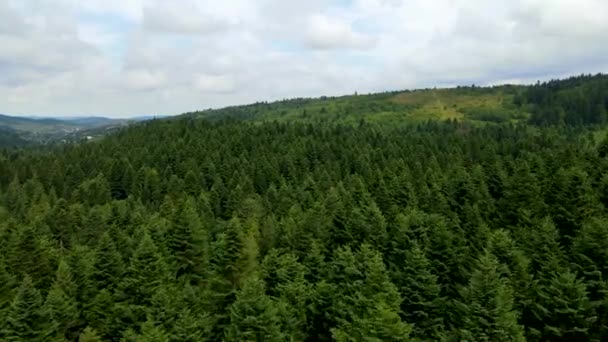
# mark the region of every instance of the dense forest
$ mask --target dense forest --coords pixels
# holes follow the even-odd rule
[[[154,120],[126,128],[95,142],[3,150],[0,154],[0,318],[1,341],[475,341],[600,341],[608,339],[608,222],[608,136],[601,120],[573,119],[568,104],[561,96],[576,88],[595,102],[597,76],[585,76],[580,80],[553,81],[523,89],[515,88],[509,110],[530,110],[530,120],[479,123],[465,120],[430,120],[397,126],[359,120],[348,124],[270,120],[268,112],[262,120],[205,120],[200,112],[168,120]],[[545,105],[566,112],[561,122],[534,121]],[[249,106],[295,107],[299,116],[307,99],[290,102]],[[476,95],[484,89],[458,89]],[[328,116],[342,107],[327,107]]]

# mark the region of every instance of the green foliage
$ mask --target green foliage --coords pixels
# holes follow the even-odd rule
[[[380,254],[372,250],[370,246],[363,244],[358,251],[353,253],[349,247],[337,249],[330,267],[329,279],[334,292],[331,307],[327,314],[327,318],[336,323],[336,328],[331,329],[332,336],[336,339],[342,341],[367,340],[379,341],[384,340],[406,340],[411,329],[409,325],[401,321],[398,314],[401,298],[396,287],[390,282]]]
[[[10,306],[5,312],[0,334],[1,339],[5,341],[44,341],[46,337],[44,329],[44,324],[48,322],[42,310],[42,298],[39,290],[35,288],[30,277],[26,276],[23,280]]]
[[[578,340],[587,338],[589,329],[597,318],[588,298],[586,286],[573,272],[564,272],[557,274],[555,273],[548,275],[549,279],[542,279],[538,286],[536,303],[533,311],[539,322],[537,326],[532,328],[532,335],[537,335],[541,340],[564,341]]]
[[[596,75],[583,75],[563,80],[552,80],[548,82],[539,83],[526,89],[524,93],[525,103],[532,106],[532,115],[529,119],[531,123],[540,125],[565,124],[575,125],[580,124],[604,124],[608,118],[607,114],[608,102],[608,76],[601,74]]]
[[[79,342],[101,342],[102,340],[95,330],[89,327],[86,327],[80,335],[78,341]]]
[[[543,106],[528,98],[526,87],[468,87],[309,100],[295,100],[228,108],[172,119],[150,121],[121,130],[97,142],[0,151],[0,290],[1,340],[166,341],[275,340],[304,341],[471,340],[563,340],[606,340],[608,333],[607,242],[608,168],[601,126],[570,125],[571,109],[562,107],[563,125],[529,126],[520,121]],[[572,95],[571,86],[592,92],[583,79],[559,88],[547,102],[561,107],[560,94]],[[506,123],[481,123],[479,113],[500,114]],[[218,115],[230,115],[238,120],[218,122]],[[595,98],[598,94],[582,94],[583,98]]]
[[[444,299],[441,295],[441,288],[437,277],[432,271],[431,265],[420,245],[415,240],[410,250],[406,252],[405,266],[402,270],[394,272],[393,278],[394,282],[403,298],[401,305],[401,310],[405,321],[413,325],[412,336],[420,338],[428,338],[439,339],[444,329],[442,311],[445,307]]]
[[[245,282],[242,289],[236,294],[236,301],[229,307],[230,315],[230,322],[225,331],[224,341],[281,341],[285,339],[282,335],[280,327],[280,319],[274,302],[265,295],[264,283],[256,276],[253,276]]]
[[[458,333],[461,339],[469,341],[524,341],[523,328],[518,323],[517,313],[514,308],[512,289],[500,275],[498,268],[499,264],[495,257],[488,253],[484,253],[479,259],[468,284],[462,291],[462,300],[460,304],[462,312],[462,325]]]

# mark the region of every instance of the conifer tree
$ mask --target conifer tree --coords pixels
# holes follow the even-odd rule
[[[45,321],[42,310],[42,298],[40,292],[34,287],[31,277],[25,275],[15,297],[6,311],[0,332],[0,340],[7,341],[44,341],[46,338],[43,325]]]
[[[180,203],[179,207],[172,220],[167,238],[167,246],[174,256],[176,263],[177,278],[184,276],[190,279],[201,279],[206,268],[208,248],[207,245],[207,233],[204,229],[196,210],[195,204],[193,198],[188,198]]]
[[[343,341],[348,340],[406,340],[412,327],[402,321],[398,314],[401,299],[396,287],[390,282],[380,254],[372,250],[369,245],[363,244],[355,254],[348,247],[336,249],[330,272],[330,279],[334,293],[330,307],[326,315],[334,325],[331,331],[332,336]]]
[[[41,244],[39,236],[34,227],[28,226],[20,226],[13,237],[7,258],[9,269],[12,273],[21,277],[29,275],[34,284],[43,288],[48,288],[53,278],[53,259],[48,250]]]
[[[97,288],[112,290],[120,281],[125,270],[122,258],[117,249],[114,242],[109,233],[106,232],[102,235],[95,254],[94,272],[93,277]]]
[[[88,327],[83,330],[78,339],[78,342],[102,342],[101,338],[94,329]]]
[[[120,317],[120,307],[116,305],[115,296],[107,289],[101,289],[87,304],[83,313],[84,317],[91,327],[99,333],[99,335],[105,339],[113,339],[123,327],[121,323],[117,322]]]
[[[236,295],[236,301],[229,307],[230,317],[230,324],[226,327],[224,341],[281,341],[285,340],[280,329],[280,320],[277,310],[273,301],[265,295],[265,289],[263,281],[256,276],[251,276],[245,283],[242,288]]]
[[[432,273],[431,265],[424,252],[418,242],[414,241],[410,250],[406,254],[406,259],[404,268],[393,273],[393,281],[397,287],[403,299],[401,306],[401,314],[405,321],[411,324],[413,328],[412,333],[412,337],[439,339],[444,329],[442,314],[445,299],[441,295],[441,289],[437,276]]]
[[[145,232],[140,243],[131,259],[123,280],[119,283],[118,290],[118,298],[121,302],[120,306],[122,313],[127,316],[123,320],[129,321],[135,324],[144,321],[147,309],[150,305],[154,294],[159,287],[169,279],[168,267],[149,234]]]
[[[75,338],[72,334],[71,330],[78,327],[80,314],[75,296],[77,291],[76,285],[73,281],[71,271],[68,264],[65,260],[61,260],[56,275],[56,279],[47,295],[46,300],[42,308],[45,319],[47,318],[45,335],[55,341],[62,341],[67,338],[71,340]]]
[[[586,285],[574,273],[567,271],[552,273],[548,279],[541,279],[535,292],[537,296],[534,306],[533,311],[537,320],[536,324],[530,325],[532,336],[537,336],[540,340],[569,341],[587,339],[590,327],[597,318],[589,300]]]
[[[495,257],[488,252],[484,253],[478,260],[468,285],[462,289],[462,300],[460,304],[462,315],[462,322],[458,332],[459,339],[474,341],[524,341],[523,329],[518,323],[518,314],[514,308],[512,291],[509,285],[500,275],[498,262]]]

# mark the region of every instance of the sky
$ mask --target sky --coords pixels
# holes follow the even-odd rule
[[[526,83],[584,73],[608,72],[608,0],[288,0],[0,0],[0,113],[16,115],[56,115],[67,116],[100,115],[111,117],[174,114],[229,105],[294,98],[474,84]]]

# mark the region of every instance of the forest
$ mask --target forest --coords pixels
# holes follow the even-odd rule
[[[479,341],[608,341],[608,200],[608,131],[604,117],[608,106],[607,76],[596,75],[539,83],[530,87],[462,88],[441,94],[443,113],[460,112],[465,105],[492,109],[506,120],[435,117],[394,126],[395,114],[404,108],[431,110],[431,104],[411,103],[412,93],[359,95],[340,99],[295,100],[191,113],[174,118],[148,121],[125,128],[92,142],[0,149],[0,341],[9,341]],[[497,93],[508,94],[509,102],[494,100]],[[366,116],[352,114],[349,109],[360,109]]]

